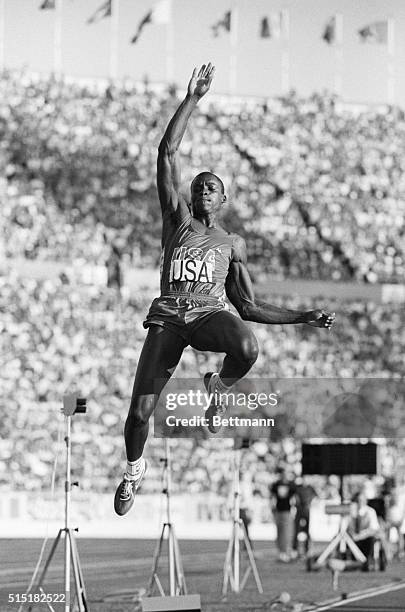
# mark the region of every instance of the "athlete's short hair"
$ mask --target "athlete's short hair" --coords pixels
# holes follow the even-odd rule
[[[200,176],[204,174],[208,174],[212,176],[220,183],[221,191],[224,195],[225,191],[225,188],[222,180],[214,173],[210,171],[205,171],[201,172],[194,177],[191,183],[191,190],[195,180]]]

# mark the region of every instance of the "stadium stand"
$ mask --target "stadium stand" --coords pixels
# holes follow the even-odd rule
[[[218,100],[198,110],[183,145],[185,189],[195,170],[211,165],[228,186],[231,201],[224,215],[224,226],[246,236],[253,277],[259,271],[281,278],[398,283],[404,281],[404,173],[405,117],[398,109],[347,111],[328,94],[302,99],[294,94],[267,103],[226,104]],[[125,265],[141,268],[157,267],[160,254],[160,212],[154,187],[156,148],[166,122],[178,101],[173,95],[126,83],[121,86],[75,83],[24,74],[4,73],[0,81],[0,228],[1,259],[11,261],[21,258],[44,262],[65,261],[105,266],[113,244]],[[144,336],[141,321],[153,296],[147,291],[132,298],[100,285],[77,286],[66,275],[41,281],[7,272],[0,276],[1,341],[4,364],[0,374],[4,409],[0,429],[0,486],[36,491],[49,485],[53,456],[49,439],[56,441],[60,398],[75,383],[87,391],[91,419],[74,427],[80,450],[78,472],[82,485],[109,492],[119,473],[123,457],[122,430],[136,364]],[[307,327],[254,327],[262,350],[251,376],[280,377],[401,377],[405,363],[405,314],[402,304],[385,306],[359,301],[342,303],[333,335],[322,335]],[[215,440],[195,443],[186,440],[179,443],[173,467],[174,488],[222,493],[226,484],[227,469]],[[299,454],[296,443],[278,441],[254,445],[247,455],[257,493],[266,496],[275,466],[284,460],[298,471]],[[218,357],[187,349],[177,375],[196,376],[216,365]],[[159,461],[153,461],[143,489],[148,492],[160,490]],[[151,439],[148,451],[152,458],[158,458],[160,441]],[[314,305],[291,297],[283,303],[295,308]]]
[[[404,249],[403,219],[404,211],[403,149],[405,142],[405,118],[398,108],[355,112],[340,108],[333,97],[316,95],[304,100],[293,94],[265,104],[231,106],[218,102],[199,110],[185,139],[183,149],[185,186],[195,170],[209,164],[223,179],[230,193],[230,203],[224,216],[226,226],[247,236],[251,266],[259,265],[266,272],[282,277],[343,280],[352,279],[370,282],[399,282],[403,281]],[[177,102],[175,96],[127,84],[122,87],[80,84],[6,73],[0,82],[0,161],[4,171],[1,217],[6,256],[48,259],[81,258],[96,262],[105,258],[106,242],[113,242],[138,266],[156,265],[159,259],[160,221],[154,185],[156,148],[166,121]]]

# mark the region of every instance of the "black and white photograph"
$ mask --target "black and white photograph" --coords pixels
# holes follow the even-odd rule
[[[0,612],[405,612],[405,72],[405,4],[403,0],[0,0]]]

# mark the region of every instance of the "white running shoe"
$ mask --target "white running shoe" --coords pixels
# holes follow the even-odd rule
[[[143,459],[142,467],[139,475],[135,478],[131,478],[125,473],[122,480],[117,489],[115,494],[114,505],[115,512],[120,516],[125,515],[131,508],[134,502],[135,495],[140,486],[147,469],[147,462]]]

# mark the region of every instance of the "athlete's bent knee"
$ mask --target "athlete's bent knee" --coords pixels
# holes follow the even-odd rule
[[[147,424],[153,412],[156,402],[154,396],[145,396],[136,399],[136,401],[131,403],[131,405],[127,420],[127,423],[132,425],[132,427],[141,427]]]
[[[243,361],[251,366],[256,362],[259,353],[259,349],[257,341],[255,336],[252,334],[242,338],[239,348],[239,359]]]

